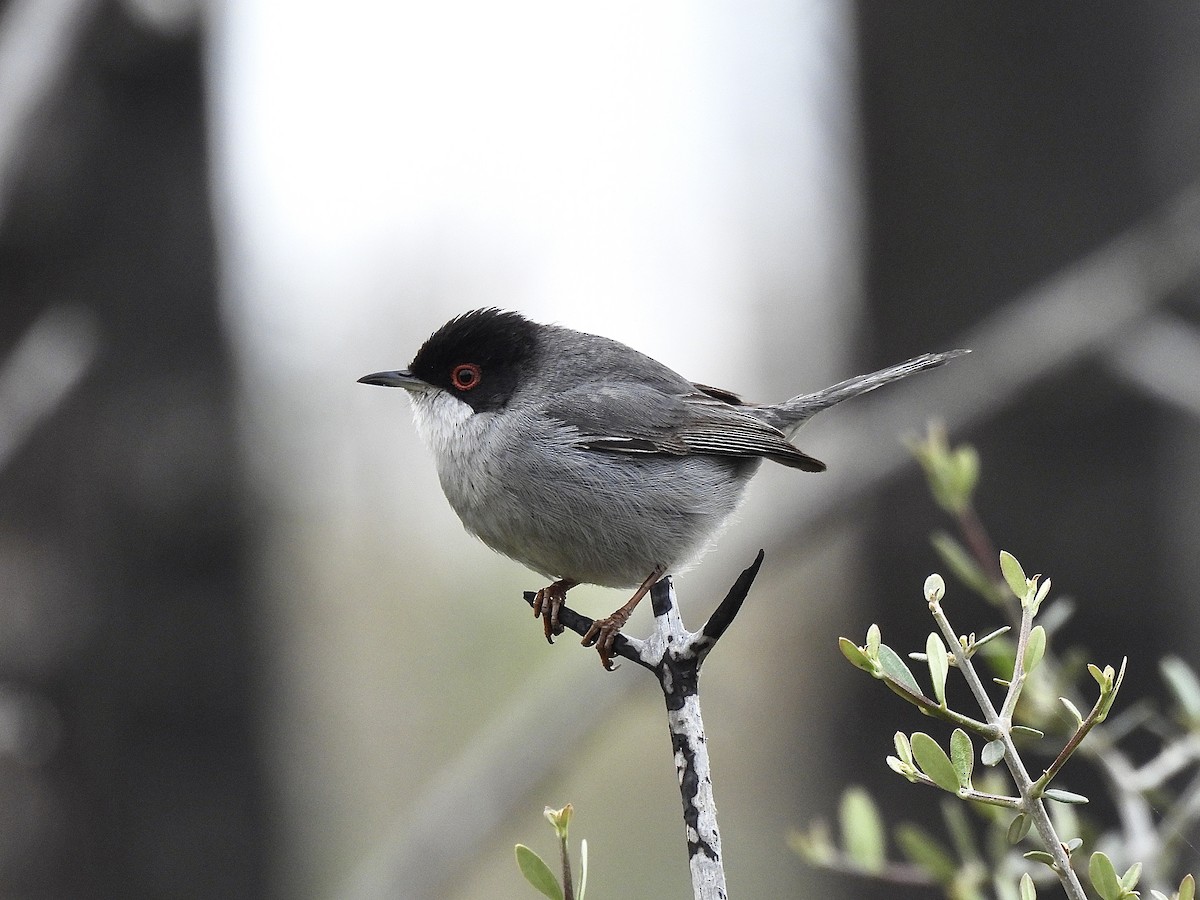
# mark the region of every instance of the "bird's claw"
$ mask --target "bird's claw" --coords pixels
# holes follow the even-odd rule
[[[567,590],[575,584],[565,580],[560,580],[538,591],[535,596],[533,606],[533,613],[535,618],[542,617],[544,632],[547,642],[553,644],[553,637],[564,632],[564,626],[559,623],[559,613],[565,602]]]
[[[619,610],[608,617],[594,620],[592,624],[583,637],[581,642],[584,647],[596,647],[603,667],[609,671],[613,671],[616,667],[612,662],[612,651],[616,636],[621,632],[629,617],[628,613]]]

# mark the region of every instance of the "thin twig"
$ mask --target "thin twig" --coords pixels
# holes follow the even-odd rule
[[[727,894],[706,735],[701,712],[698,688],[700,666],[739,612],[762,563],[765,553],[760,550],[754,562],[745,569],[701,630],[692,634],[683,626],[671,577],[662,578],[649,592],[655,619],[654,631],[645,641],[618,635],[613,645],[612,654],[628,659],[654,672],[664,695],[671,741],[680,787],[687,844],[695,900],[726,900]],[[559,623],[582,636],[591,628],[592,620],[565,606],[559,610]],[[532,607],[536,594],[527,591],[523,597]]]

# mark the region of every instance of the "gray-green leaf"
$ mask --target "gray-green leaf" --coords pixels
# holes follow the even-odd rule
[[[581,870],[577,895],[577,900],[585,900],[588,875],[588,844],[586,838],[580,841],[580,866]]]
[[[867,872],[878,873],[884,869],[886,862],[886,839],[882,819],[874,802],[864,789],[852,786],[843,793],[840,809],[840,820],[843,848],[850,860]]]
[[[879,660],[883,674],[916,696],[922,696],[922,692],[912,672],[897,653],[886,644],[881,644],[879,648]]]
[[[895,829],[896,842],[907,859],[924,870],[936,881],[941,884],[948,884],[955,878],[957,866],[950,852],[938,841],[918,826],[905,822]]]
[[[1001,550],[999,557],[1000,567],[1006,583],[1018,599],[1024,600],[1028,589],[1026,576],[1018,560],[1010,552]]]
[[[948,665],[947,650],[941,638],[935,633],[931,632],[927,638],[926,653],[934,695],[940,705],[945,706],[947,702],[945,692],[948,673]]]
[[[969,588],[984,597],[990,597],[995,593],[991,581],[962,545],[948,534],[939,531],[932,535],[931,542],[935,550],[952,573]]]
[[[1132,891],[1136,886],[1140,877],[1142,866],[1142,862],[1134,862],[1120,878],[1120,882],[1123,889],[1127,892]]]
[[[515,848],[516,860],[520,870],[527,881],[537,890],[546,897],[552,900],[563,900],[563,891],[554,874],[540,856],[525,845],[517,844]]]
[[[993,766],[1003,760],[1005,751],[1003,742],[999,740],[994,740],[985,744],[981,752],[981,761],[986,766]]]
[[[911,736],[910,741],[915,760],[923,772],[941,788],[956,794],[960,785],[956,770],[945,750],[928,734],[917,732]]]
[[[1007,834],[1008,842],[1013,845],[1019,844],[1029,832],[1033,821],[1024,813],[1019,813],[1010,824]]]
[[[1036,900],[1036,889],[1033,881],[1031,877],[1028,873],[1024,873],[1021,878],[1019,886],[1020,900]]]
[[[1092,884],[1103,900],[1120,900],[1124,892],[1111,861],[1103,852],[1097,851],[1092,854],[1089,864],[1089,876]]]
[[[1046,631],[1040,624],[1031,629],[1026,645],[1023,661],[1025,672],[1032,672],[1042,659],[1046,648],[1047,638]]]
[[[1051,788],[1044,791],[1045,798],[1059,802],[1075,805],[1081,805],[1090,802],[1086,796],[1060,789],[1055,788]]]
[[[1200,680],[1193,669],[1179,657],[1169,656],[1162,659],[1159,663],[1160,673],[1174,697],[1182,715],[1188,724],[1193,726],[1200,722]]]
[[[950,757],[960,788],[970,789],[974,762],[974,755],[973,746],[969,736],[963,729],[956,728],[950,738]]]
[[[845,658],[853,665],[858,668],[873,674],[875,673],[875,667],[871,661],[863,651],[849,639],[841,636],[838,641],[839,648]]]

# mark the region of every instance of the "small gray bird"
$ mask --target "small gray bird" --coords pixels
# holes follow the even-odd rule
[[[444,494],[468,531],[496,550],[554,581],[536,594],[534,614],[542,617],[547,641],[563,630],[557,619],[567,591],[581,582],[616,588],[638,587],[631,599],[607,618],[596,620],[582,643],[598,648],[604,667],[611,668],[611,643],[641,598],[664,573],[681,573],[708,549],[742,499],[748,483],[764,458],[811,473],[824,470],[826,465],[793,446],[788,439],[811,416],[839,402],[942,363],[967,351],[930,354],[775,405],[749,404],[730,392],[692,382],[655,360],[617,341],[553,325],[537,324],[516,313],[489,308],[467,312],[446,323],[424,343],[407,369],[366,374],[359,382],[405,388],[412,401],[417,429],[433,453]]]

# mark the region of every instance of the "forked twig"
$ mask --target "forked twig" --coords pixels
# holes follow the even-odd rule
[[[744,570],[700,631],[688,633],[680,617],[673,582],[669,576],[656,583],[649,593],[656,621],[653,633],[643,641],[618,634],[611,652],[654,672],[665,697],[671,742],[679,780],[695,900],[725,900],[727,895],[709,758],[698,693],[699,674],[702,663],[738,613],[761,566],[765,553],[760,550],[754,562]],[[564,606],[559,611],[559,623],[582,636],[591,626],[593,620]],[[532,605],[536,594],[526,591],[525,600]]]

